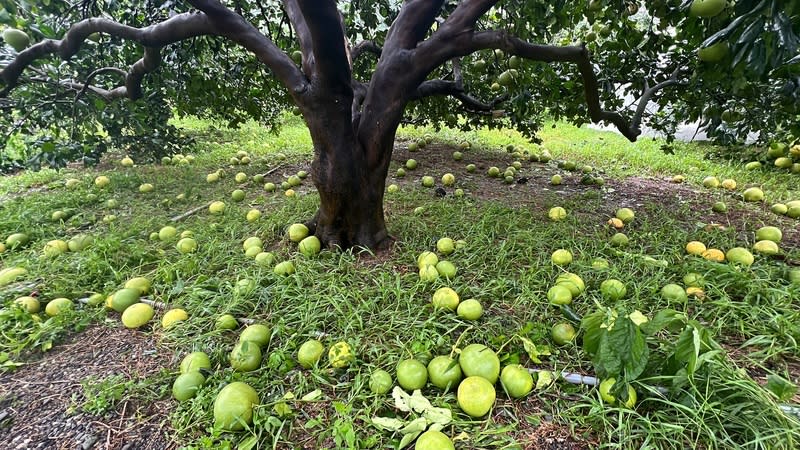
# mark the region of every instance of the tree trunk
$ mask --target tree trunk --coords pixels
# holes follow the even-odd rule
[[[307,224],[310,231],[320,239],[324,246],[342,248],[361,247],[380,250],[388,247],[393,241],[386,229],[383,206],[385,184],[393,143],[393,132],[391,139],[369,139],[367,143],[359,142],[351,118],[350,101],[346,95],[339,99],[326,98],[304,114],[314,145],[314,159],[312,165],[312,178],[320,196],[320,206],[315,216]]]

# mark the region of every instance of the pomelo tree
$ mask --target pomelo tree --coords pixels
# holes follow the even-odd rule
[[[682,120],[702,120],[711,133],[736,138],[754,130],[796,132],[800,65],[797,57],[799,1],[741,0],[732,6],[723,0],[663,0],[648,2],[613,0],[392,0],[335,2],[330,0],[230,0],[75,2],[17,2],[1,1],[0,22],[25,34],[11,32],[3,51],[0,93],[3,124],[8,126],[0,148],[8,148],[14,136],[28,136],[27,148],[38,148],[38,158],[55,166],[63,153],[72,159],[94,160],[109,145],[131,152],[147,146],[154,153],[175,151],[181,135],[166,122],[173,112],[226,118],[233,125],[250,118],[274,126],[281,111],[294,107],[308,125],[314,146],[313,180],[320,194],[320,209],[307,225],[326,245],[380,247],[391,241],[384,221],[383,194],[397,128],[404,121],[462,128],[513,126],[532,138],[546,118],[610,123],[631,141],[638,137],[643,123],[668,132]],[[652,102],[669,109],[650,111]]]

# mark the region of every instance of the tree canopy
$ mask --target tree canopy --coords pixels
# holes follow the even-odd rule
[[[610,117],[591,113],[593,95],[604,110],[617,111],[637,128],[639,117],[647,125],[670,134],[679,122],[700,120],[709,134],[726,143],[736,142],[755,131],[763,141],[778,135],[798,135],[800,1],[742,0],[730,5],[723,0],[663,0],[648,2],[614,0],[569,1],[507,0],[337,2],[349,50],[356,96],[372,81],[381,50],[406,14],[417,28],[409,36],[417,48],[435,41],[438,29],[460,12],[473,23],[475,32],[499,41],[464,47],[426,74],[426,81],[406,109],[403,121],[464,128],[512,126],[533,137],[546,118],[571,120],[577,124]],[[297,20],[303,1],[253,0],[217,1],[19,1],[1,0],[0,24],[25,31],[33,45],[64,38],[72,27],[73,39],[54,54],[37,53],[18,74],[8,67],[25,56],[7,44],[0,49],[2,73],[2,163],[63,165],[67,160],[95,161],[108,147],[154,157],[177,151],[185,141],[166,121],[174,113],[223,118],[233,125],[251,119],[275,126],[280,113],[295,106],[278,61],[293,56],[306,69],[315,61],[303,36],[309,34]],[[197,16],[219,7],[243,19],[253,36],[248,37],[197,20]],[[553,47],[528,49],[543,61],[566,61],[549,65],[505,52],[510,35],[527,45]],[[625,100],[644,96],[662,107],[658,113],[637,109]],[[182,21],[196,28],[175,36],[165,30]],[[81,34],[81,20],[99,18],[105,25],[86,26]],[[583,44],[591,57],[591,64],[578,62]],[[698,57],[698,50],[716,45],[716,49]],[[274,47],[275,54],[259,54],[258,49]],[[716,10],[717,3],[723,8],[712,16],[701,8]],[[399,66],[393,76],[400,76],[405,67]],[[128,96],[133,102],[114,101]]]

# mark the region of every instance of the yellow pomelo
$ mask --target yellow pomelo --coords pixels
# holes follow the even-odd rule
[[[239,340],[242,341],[251,341],[257,343],[261,347],[266,346],[269,342],[271,331],[269,327],[263,324],[252,324],[245,328],[240,335]]]
[[[144,295],[148,293],[151,287],[151,283],[147,278],[141,277],[136,277],[129,280],[125,283],[124,288],[135,289],[138,291],[140,295]]]
[[[41,307],[39,300],[37,298],[29,296],[24,296],[16,299],[14,303],[18,305],[29,313],[36,313],[40,311]]]
[[[193,398],[205,382],[205,377],[198,371],[193,371],[188,373],[180,374],[173,383],[172,389],[173,397],[180,402]]]
[[[619,208],[616,213],[616,217],[626,224],[632,222],[635,217],[633,210],[629,208]]]
[[[67,310],[72,309],[73,305],[72,300],[65,298],[57,298],[48,302],[45,308],[45,311],[47,315],[52,317],[58,315],[63,312]]]
[[[435,308],[444,308],[448,309],[452,311],[456,310],[459,303],[459,297],[457,293],[452,289],[448,287],[444,287],[437,290],[434,294],[432,298],[432,303]]]
[[[722,251],[718,249],[710,248],[703,252],[701,255],[704,259],[711,261],[717,262],[721,262],[725,261],[725,255]]]
[[[298,362],[302,367],[307,369],[315,366],[324,353],[324,347],[322,343],[315,339],[310,339],[302,344],[298,350],[297,358]]]
[[[581,294],[585,289],[585,284],[583,280],[577,275],[573,273],[564,273],[558,276],[556,280],[556,285],[562,285],[566,287],[571,291],[573,298],[575,298]]]
[[[199,352],[193,352],[186,355],[181,362],[180,367],[180,373],[183,374],[201,370],[202,369],[211,369],[211,363],[209,357],[206,353],[197,351]]]
[[[128,328],[138,328],[146,324],[153,318],[154,314],[153,307],[145,303],[137,303],[126,308],[122,314],[121,319],[122,323]]]
[[[554,207],[549,210],[548,215],[549,219],[555,221],[560,221],[566,218],[567,214],[566,210],[562,207]]]
[[[444,390],[454,390],[462,378],[462,371],[458,362],[448,356],[437,356],[428,363],[427,370],[429,381],[435,386]]]
[[[355,356],[350,345],[343,341],[341,341],[336,343],[329,349],[328,356],[331,366],[335,368],[343,368],[355,361]]]
[[[304,224],[296,223],[290,226],[288,230],[288,234],[290,241],[298,243],[306,237],[308,236],[309,232],[308,228]]]
[[[253,411],[253,407],[259,404],[259,400],[257,392],[250,386],[242,382],[233,382],[224,387],[217,395],[214,401],[213,411],[216,428],[234,431],[239,431],[252,424]]]
[[[162,326],[164,329],[168,329],[173,326],[178,322],[188,320],[188,315],[186,311],[182,309],[172,309],[167,311],[162,318]]]
[[[551,256],[551,260],[554,265],[561,266],[565,266],[569,264],[573,261],[573,257],[572,253],[568,250],[564,249],[559,249],[554,251]]]
[[[455,447],[451,440],[442,432],[435,430],[428,430],[420,435],[417,439],[414,449],[417,450],[455,450]]]
[[[530,393],[533,388],[533,379],[530,373],[522,366],[518,364],[510,365],[504,367],[501,373],[500,380],[502,386],[505,391],[511,398],[518,399],[524,397]]]
[[[721,186],[726,189],[729,190],[735,190],[737,186],[737,184],[735,180],[731,179],[726,179],[722,181]]]
[[[469,376],[460,383],[457,392],[457,402],[462,411],[471,417],[476,418],[482,417],[490,411],[496,398],[496,393],[493,384],[482,377],[476,376]]]
[[[245,256],[248,258],[255,258],[258,254],[262,253],[262,249],[260,247],[256,246],[251,246],[245,250]]]
[[[775,255],[779,253],[780,249],[777,243],[773,241],[769,240],[762,240],[755,243],[753,247],[754,251],[760,254],[767,255]]]
[[[427,368],[420,361],[413,359],[406,359],[399,363],[396,370],[396,375],[398,383],[402,388],[408,391],[411,391],[423,388],[427,382],[428,376]]]
[[[237,371],[242,372],[247,372],[255,370],[260,367],[262,359],[262,352],[258,343],[245,340],[240,340],[229,355],[229,361],[232,368]]]
[[[692,255],[701,256],[707,249],[704,243],[697,241],[692,241],[686,244],[686,252]]]
[[[745,190],[743,194],[744,200],[748,202],[758,202],[764,200],[764,195],[763,191],[759,188],[755,187],[752,187]]]
[[[547,295],[548,300],[551,304],[558,305],[566,305],[571,303],[573,299],[572,293],[568,287],[564,285],[555,285],[548,290]]]
[[[464,374],[468,377],[478,376],[484,378],[493,385],[497,380],[500,372],[500,363],[497,354],[492,350],[481,344],[470,344],[462,350],[459,359],[459,363]]]
[[[435,266],[439,261],[438,257],[434,252],[426,251],[417,256],[417,264],[420,269],[425,266],[431,265]]]

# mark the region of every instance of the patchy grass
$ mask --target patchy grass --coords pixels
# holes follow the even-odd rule
[[[664,329],[647,337],[651,369],[682,345],[681,332],[697,333],[699,363],[693,375],[648,371],[628,380],[640,396],[634,409],[607,405],[592,386],[543,382],[528,398],[511,401],[497,384],[498,399],[489,417],[475,420],[460,412],[454,395],[429,387],[422,392],[434,405],[452,410],[453,420],[443,429],[462,448],[797,448],[800,424],[780,411],[778,398],[762,386],[778,375],[796,384],[800,375],[798,286],[785,277],[800,255],[797,221],[771,214],[766,204],[744,204],[737,196],[745,185],[762,185],[770,201],[800,198],[795,175],[745,171],[729,163],[706,158],[696,145],[678,145],[675,155],[664,155],[658,142],[627,143],[616,134],[558,125],[544,129],[542,149],[526,143],[520,135],[506,131],[456,132],[401,128],[388,183],[398,183],[399,190],[386,196],[387,223],[398,244],[388,255],[323,252],[316,258],[303,257],[285,235],[286,225],[310,218],[320,201],[308,179],[296,188],[296,197],[266,192],[252,175],[269,173],[263,182],[280,182],[310,165],[311,142],[299,119],[289,118],[278,136],[250,123],[236,130],[189,118],[177,121],[199,139],[192,164],[180,166],[151,165],[123,168],[112,157],[98,168],[26,173],[0,179],[0,238],[20,231],[30,234],[30,245],[0,254],[3,267],[23,266],[30,275],[0,290],[0,362],[6,370],[0,385],[9,386],[16,369],[49,359],[48,350],[70,334],[80,343],[82,328],[99,321],[126,339],[141,335],[157,340],[169,363],[160,371],[138,379],[106,373],[82,384],[71,408],[97,415],[123,412],[128,401],[151,402],[160,397],[169,406],[167,439],[186,448],[397,448],[403,434],[377,429],[371,417],[411,418],[395,408],[393,398],[370,393],[369,374],[379,367],[392,373],[400,360],[450,354],[470,343],[482,343],[498,351],[503,364],[519,362],[532,369],[593,375],[597,365],[580,345],[554,346],[549,329],[566,315],[547,301],[547,292],[565,270],[578,274],[588,287],[570,306],[578,317],[613,308],[623,315],[637,310],[652,319],[669,308],[681,316],[682,330]],[[112,294],[134,276],[146,276],[154,286],[148,297],[159,305],[154,322],[137,332],[120,329],[119,314],[77,303],[73,311],[54,318],[26,313],[12,303],[17,296],[35,294],[43,303],[58,296],[78,300],[93,293]],[[751,268],[716,263],[685,254],[684,244],[693,239],[721,249],[752,246],[754,229],[769,222],[784,230],[781,258],[757,257]],[[212,403],[221,385],[241,380],[257,388],[261,401],[250,430],[229,434],[213,428]],[[271,335],[260,368],[247,374],[233,371],[227,359],[241,330],[215,330],[216,318],[227,313],[269,326]],[[179,403],[166,398],[182,357],[192,351],[205,351],[213,361],[205,385],[194,399]],[[316,368],[301,371],[295,360],[298,347],[312,337],[327,345],[346,340],[355,351],[357,361],[348,368],[335,371],[324,358]],[[454,280],[419,281],[416,257],[446,235],[465,243],[447,258],[459,270]],[[463,299],[478,298],[486,312],[479,322],[470,322],[429,305],[434,290],[451,285]],[[546,148],[556,160],[548,164],[524,162],[510,185],[484,175],[489,166],[508,167],[515,158],[505,150],[509,143],[536,152]],[[256,235],[279,261],[293,261],[297,272],[286,278],[244,256],[242,241]],[[668,283],[680,283],[689,271],[704,276],[704,297],[680,301],[663,297],[659,290]],[[633,208],[637,218],[623,229],[631,243],[623,249],[609,244],[614,231],[605,223],[621,205]],[[95,242],[84,250],[46,258],[41,251],[48,240],[69,238],[90,233]],[[163,241],[150,237],[167,224],[194,235],[199,250],[184,255],[175,248],[177,239]],[[423,174],[439,179],[448,171],[466,195],[438,197],[419,183]],[[582,184],[583,175],[558,168],[557,161],[574,160],[606,179],[604,186]],[[614,303],[600,294],[599,284],[612,277],[625,283],[628,295]],[[738,191],[705,190],[699,182],[708,174],[739,181]],[[186,309],[190,319],[166,331],[159,323],[164,307]],[[575,259],[566,269],[550,264],[552,251],[570,249]],[[526,342],[550,347],[552,354],[535,363]],[[412,156],[421,166],[400,179],[394,171]],[[433,142],[425,149],[409,153],[406,142],[432,136]],[[460,162],[451,158],[454,147],[466,139],[473,144]],[[254,159],[248,166],[230,165],[230,158],[243,149]],[[546,216],[553,205],[567,209],[567,219],[553,223]],[[210,215],[205,206],[214,199],[226,202],[224,215]],[[711,213],[710,204],[720,199],[729,203],[727,214]],[[100,173],[112,179],[108,188],[97,188],[92,181]],[[222,168],[225,176],[217,183],[206,183],[206,175]],[[13,422],[0,427],[11,438],[23,431]],[[234,202],[229,194],[238,187],[247,193],[244,202]],[[253,207],[264,214],[254,223],[244,219]],[[667,182],[675,173],[687,176],[684,185]],[[155,185],[152,193],[138,192],[143,182]],[[65,220],[52,221],[53,211],[66,211]],[[67,177],[80,180],[77,188],[65,188]],[[564,177],[562,186],[549,184],[555,173]],[[249,175],[243,184],[233,180],[238,171]],[[596,268],[597,257],[609,261],[608,269]],[[479,166],[474,174],[464,171],[469,162]]]

